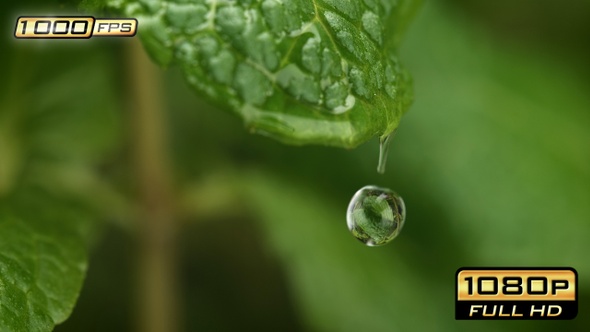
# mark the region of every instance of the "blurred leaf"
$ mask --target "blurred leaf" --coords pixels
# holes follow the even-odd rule
[[[112,71],[104,70],[113,64],[107,53],[90,49],[68,50],[76,55],[75,60],[64,61],[58,47],[37,52],[38,43],[21,48],[12,60],[14,68],[11,87],[0,104],[0,155],[0,194],[9,192],[12,186],[34,183],[53,191],[70,191],[88,198],[89,203],[96,199],[89,186],[101,185],[97,182],[96,166],[118,143],[120,136],[120,121],[115,86],[110,83]],[[32,76],[45,78],[33,80]]]
[[[412,98],[409,77],[398,62],[397,49],[401,33],[419,2],[415,0],[393,2],[385,1],[275,1],[210,2],[202,0],[170,2],[155,1],[111,1],[111,6],[119,8],[125,15],[138,18],[140,34],[147,50],[160,65],[180,64],[189,83],[201,94],[241,116],[250,130],[293,144],[320,144],[344,147],[354,147],[375,135],[386,136],[397,127],[402,115],[408,108]]]
[[[64,321],[70,314],[78,296],[87,267],[86,246],[89,224],[88,214],[59,200],[52,199],[37,188],[24,191],[7,198],[0,200],[0,227],[2,234],[0,241],[0,331],[47,331],[52,329],[54,325]]]
[[[416,29],[412,32],[407,54],[419,80],[416,88],[421,97],[417,99],[416,110],[403,125],[407,136],[399,135],[397,158],[403,160],[405,167],[398,172],[422,175],[422,182],[444,205],[453,223],[448,225],[468,248],[475,263],[483,265],[563,265],[577,268],[585,282],[589,282],[590,264],[586,256],[590,249],[590,204],[590,152],[588,148],[590,117],[586,82],[578,80],[563,64],[558,65],[551,57],[528,50],[506,49],[474,31],[460,17],[444,16],[431,8],[420,18]],[[428,39],[429,43],[415,42]]]
[[[30,147],[36,155],[56,161],[95,162],[99,160],[116,144],[120,134],[119,130],[120,120],[117,111],[119,107],[112,83],[112,72],[103,70],[114,65],[113,61],[103,54],[98,54],[81,63],[70,64],[63,70],[49,78],[41,81],[29,92],[24,95],[25,99],[34,98],[34,103],[29,104],[25,110],[27,118],[25,130],[29,130],[27,139]]]
[[[82,0],[79,4],[79,8],[87,12],[94,12],[102,10],[106,5],[104,1],[102,0]]]
[[[80,291],[87,267],[86,249],[95,232],[89,222],[105,212],[103,202],[112,200],[109,186],[100,181],[96,171],[97,164],[116,146],[119,132],[116,98],[107,67],[112,65],[107,52],[90,47],[83,49],[68,48],[72,44],[62,43],[53,48],[34,41],[28,44],[13,45],[13,54],[6,60],[12,69],[6,78],[9,83],[0,101],[0,230],[0,331],[47,331],[65,320],[70,314]]]
[[[13,126],[12,120],[7,118],[9,117],[0,115],[0,193],[0,197],[12,188],[16,179],[16,176],[21,166],[23,156],[22,155],[22,147]]]

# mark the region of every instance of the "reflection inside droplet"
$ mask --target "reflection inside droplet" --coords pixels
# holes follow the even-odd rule
[[[373,186],[365,186],[356,192],[349,204],[347,212],[347,225],[352,234],[360,241],[369,246],[377,246],[385,244],[391,241],[400,233],[405,221],[405,206],[402,198],[390,189]]]

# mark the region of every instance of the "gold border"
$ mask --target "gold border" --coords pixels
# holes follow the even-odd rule
[[[466,269],[460,271],[457,275],[457,300],[461,301],[466,300],[491,300],[498,301],[500,300],[509,301],[538,300],[536,301],[551,300],[555,301],[564,300],[576,300],[576,280],[577,274],[573,271],[568,269],[558,270],[557,269],[551,270],[535,269],[528,270],[524,269],[520,270],[485,269],[477,270]],[[477,282],[480,277],[494,277],[498,279],[497,295],[491,295],[477,294]],[[527,281],[529,277],[543,277],[547,278],[547,295],[538,295],[528,294]],[[511,295],[502,293],[503,277],[518,277],[522,278],[522,295]],[[551,285],[554,280],[566,280],[568,283],[568,289],[557,289],[553,295]],[[468,282],[464,279],[472,276],[472,294],[468,294]],[[534,292],[540,290],[541,282],[534,282],[532,286]],[[485,290],[490,290],[491,281],[484,283]]]
[[[124,37],[130,37],[136,35],[138,23],[137,20],[132,18],[112,19],[106,19],[98,18],[94,26],[93,36],[101,36]],[[124,28],[123,25],[127,25]]]
[[[95,21],[94,17],[88,16],[63,17],[57,16],[53,17],[31,16],[22,16],[17,19],[14,36],[17,38],[52,39],[72,39],[91,38]],[[68,22],[68,28],[66,33],[59,33],[59,30],[55,30],[55,24],[60,21],[64,21]],[[79,22],[86,22],[87,25],[85,34],[74,33],[73,27],[74,25],[79,26]],[[43,23],[39,23],[37,22],[49,21],[44,26],[43,30],[39,29]],[[37,27],[37,32],[35,32],[35,27]]]

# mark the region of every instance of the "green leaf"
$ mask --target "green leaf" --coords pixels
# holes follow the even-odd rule
[[[0,331],[47,331],[52,329],[54,325],[63,321],[69,316],[78,297],[87,267],[86,246],[88,230],[90,225],[88,215],[82,211],[58,200],[52,199],[41,190],[37,188],[13,195],[0,201],[0,229],[2,233],[0,240]]]
[[[138,18],[140,35],[149,54],[162,66],[177,64],[181,66],[187,80],[199,93],[221,106],[237,113],[251,131],[267,135],[286,143],[295,144],[320,144],[344,147],[354,147],[376,135],[384,136],[394,131],[412,99],[410,77],[399,63],[397,48],[401,33],[419,0],[390,1],[328,0],[287,0],[229,1],[179,0],[170,2],[158,0],[122,1],[110,1],[110,6],[118,9],[127,16]]]
[[[110,71],[104,69],[110,62],[104,50],[93,48],[68,49],[66,58],[62,47],[48,48],[41,52],[33,45],[28,48],[15,48],[5,62],[11,70],[7,73],[0,106],[0,331],[49,331],[57,324],[63,322],[70,314],[80,291],[87,267],[87,252],[91,222],[104,212],[97,212],[102,199],[101,187],[105,186],[97,174],[95,167],[114,147],[118,137],[119,119],[114,89],[109,83]]]
[[[588,149],[590,116],[588,95],[579,91],[588,84],[571,72],[567,62],[559,63],[553,55],[492,44],[491,38],[449,15],[442,16],[438,7],[426,7],[408,44],[410,67],[420,80],[415,89],[423,91],[425,98],[416,102],[416,113],[405,123],[407,136],[399,135],[393,158],[405,161],[397,164],[401,175],[419,174],[428,180],[421,184],[428,187],[430,194],[440,198],[451,222],[445,226],[461,236],[456,240],[469,248],[475,264],[483,265],[574,266],[584,282],[590,282],[586,271],[590,271],[589,250],[590,226],[588,218],[590,211],[590,154]],[[429,62],[430,54],[436,54],[440,62]],[[429,40],[433,42],[421,43],[417,40]],[[419,155],[415,151],[429,151]]]

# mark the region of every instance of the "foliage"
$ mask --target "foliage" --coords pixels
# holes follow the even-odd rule
[[[87,249],[96,231],[94,223],[104,214],[102,205],[105,189],[93,169],[112,147],[118,138],[117,113],[113,94],[108,88],[110,79],[100,67],[107,61],[103,52],[76,50],[77,60],[63,59],[62,51],[42,51],[38,45],[29,48],[22,48],[14,53],[4,53],[4,62],[11,63],[10,71],[6,71],[0,110],[0,331],[48,331],[69,316],[79,295],[87,268]],[[44,80],[34,80],[39,71],[43,73]]]
[[[53,325],[64,321],[70,314],[79,294],[87,267],[86,249],[90,216],[80,209],[73,208],[61,200],[55,200],[38,188],[31,189],[2,200],[0,204],[0,225],[3,239],[0,243],[0,316],[0,331],[46,331],[52,329]]]
[[[206,1],[202,0],[170,2],[157,1],[113,1],[112,6],[123,12],[126,16],[138,18],[140,35],[146,49],[158,63],[164,66],[174,63],[181,66],[187,80],[200,94],[214,100],[217,105],[235,112],[243,119],[248,129],[293,144],[320,144],[354,148],[377,134],[383,137],[395,130],[403,113],[407,110],[412,100],[409,76],[398,62],[397,50],[401,33],[419,1],[414,0],[392,1],[357,1],[307,0],[285,1],[272,0],[256,1]]]
[[[166,76],[167,116],[178,214],[186,228],[178,242],[182,249],[183,279],[178,281],[183,290],[187,330],[221,330],[406,331],[504,330],[519,331],[588,330],[590,267],[585,255],[589,250],[590,180],[588,75],[584,75],[585,58],[578,63],[564,51],[542,46],[515,46],[487,32],[453,6],[428,3],[409,32],[400,54],[415,79],[416,102],[394,139],[385,176],[375,174],[377,146],[365,145],[351,151],[321,147],[289,147],[243,132],[240,122],[210,105],[194,96],[180,80],[186,68],[171,69]],[[45,331],[67,318],[76,302],[87,266],[86,250],[100,234],[95,221],[117,221],[104,227],[110,230],[104,244],[95,249],[90,273],[73,316],[55,330],[65,331],[100,330],[129,330],[128,294],[134,285],[127,273],[137,257],[128,254],[134,233],[118,226],[129,221],[111,187],[120,193],[131,193],[125,128],[119,125],[126,101],[123,91],[120,42],[92,40],[85,44],[62,42],[53,45],[11,42],[0,55],[2,75],[0,106],[0,330]],[[454,286],[452,279],[457,268],[468,265],[572,266],[580,272],[580,314],[575,321],[545,323],[457,322],[453,313]],[[356,190],[369,183],[392,188],[404,198],[408,212],[403,232],[388,247],[366,248],[347,232],[345,218],[347,202]],[[3,12],[15,11],[2,3]]]

